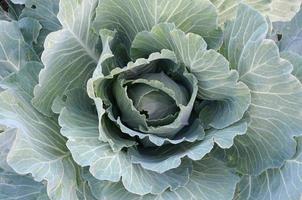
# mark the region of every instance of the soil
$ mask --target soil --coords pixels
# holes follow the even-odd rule
[[[0,0],[0,6],[6,11],[8,11],[8,5],[7,0]]]

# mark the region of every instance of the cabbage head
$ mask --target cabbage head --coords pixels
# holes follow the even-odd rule
[[[302,13],[300,0],[241,1],[231,0],[11,0],[1,2],[0,15],[0,200],[14,199],[23,200],[246,200],[300,200],[302,196],[302,80]]]

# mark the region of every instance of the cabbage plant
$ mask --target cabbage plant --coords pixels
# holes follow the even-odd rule
[[[302,13],[300,0],[243,1],[225,0],[14,0],[1,2],[0,20],[0,199],[53,200],[215,200],[300,200],[302,196],[302,75]]]

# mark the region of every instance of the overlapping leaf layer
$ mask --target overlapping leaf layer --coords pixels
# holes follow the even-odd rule
[[[215,200],[219,199],[258,200],[300,200],[302,193],[301,183],[302,115],[302,21],[299,0],[246,1],[226,0],[81,0],[12,0],[2,4],[0,16],[0,199],[109,200],[146,200]]]

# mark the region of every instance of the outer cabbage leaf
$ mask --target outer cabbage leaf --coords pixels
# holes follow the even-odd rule
[[[234,137],[238,135],[244,135],[247,129],[247,124],[245,120],[240,121],[226,128],[218,130],[217,129],[213,129],[206,131],[206,136],[200,141],[196,141],[191,143],[185,142],[175,145],[166,145],[161,147],[155,148],[156,147],[147,148],[129,149],[128,153],[129,153],[132,158],[132,163],[139,163],[143,168],[161,173],[174,168],[178,167],[181,163],[183,159],[187,157],[195,161],[197,161],[201,159],[208,153],[213,149],[215,143],[220,147],[224,149],[230,148],[233,144]]]
[[[185,186],[172,191],[168,190],[158,195],[148,195],[142,196],[133,194],[128,192],[121,183],[102,182],[88,175],[87,178],[93,194],[94,194],[97,199],[105,199],[116,200],[120,199],[127,200],[179,200],[187,199],[198,200],[214,200],[219,199],[232,200],[235,190],[235,186],[239,179],[236,175],[235,176],[230,168],[229,168],[222,162],[210,157],[207,157],[199,161],[193,162],[193,171],[191,175],[190,180]]]
[[[263,14],[269,16],[271,21],[286,21],[291,19],[299,10],[301,4],[301,0],[210,0],[215,6],[218,10],[219,18],[219,23],[222,24],[227,21],[232,19],[235,18],[238,7],[240,3],[244,3],[256,9]]]
[[[92,31],[91,26],[94,14],[94,11],[98,1],[96,0],[82,1],[80,2],[76,0],[60,1],[60,10],[58,17],[64,29],[49,34],[45,42],[45,49],[42,55],[42,61],[45,67],[41,72],[39,76],[39,82],[34,91],[34,96],[33,103],[38,110],[44,114],[50,116],[52,115],[52,108],[54,100],[58,97],[61,98],[68,89],[83,87],[88,78],[92,73],[98,61],[98,50],[95,48],[98,43],[98,36]],[[74,15],[78,16],[75,18],[72,16]]]
[[[126,190],[121,182],[117,182],[101,181],[97,179],[93,176],[87,170],[85,171],[84,172],[84,177],[88,182],[88,184],[91,189],[92,193],[97,200],[109,199],[112,200],[121,200],[119,199],[128,200],[154,200],[154,195],[138,195],[130,192]]]
[[[235,145],[226,153],[231,164],[235,166],[241,173],[258,174],[269,168],[280,167],[285,160],[289,159],[294,155],[296,148],[296,143],[293,137],[302,133],[302,97],[302,87],[300,82],[291,74],[293,67],[288,61],[280,58],[279,51],[274,41],[265,39],[268,29],[268,25],[264,16],[255,10],[247,6],[241,5],[236,20],[227,26],[225,38],[224,54],[231,63],[232,67],[238,69],[240,80],[246,84],[251,91],[252,97],[252,102],[248,112],[251,120],[246,135],[235,138]]]
[[[292,74],[300,80],[301,83],[302,81],[302,55],[299,55],[293,52],[287,51],[281,52],[281,57],[289,61],[290,61],[293,66],[293,69]]]
[[[13,172],[13,169],[8,165],[7,160],[7,156],[10,149],[15,139],[16,133],[16,129],[10,129],[6,127],[2,127],[3,130],[0,130],[0,168],[4,170],[9,172]]]
[[[300,7],[302,4],[302,2],[298,0],[273,0],[270,5],[271,9],[266,13],[269,17],[271,21],[287,21],[291,19],[300,9]]]
[[[122,34],[126,45],[129,49],[133,40],[137,33],[145,30],[150,31],[154,25],[164,22],[171,22],[175,23],[176,27],[185,32],[190,32],[199,34],[205,38],[210,48],[218,48],[221,43],[221,32],[218,28],[217,19],[217,15],[215,7],[207,0],[190,0],[186,1],[180,0],[170,0],[166,1],[150,0],[102,0],[97,9],[95,24],[95,28],[97,31],[104,28],[112,30],[116,30]]]
[[[280,168],[275,168],[266,170],[260,175],[255,177],[253,176],[244,176],[238,185],[237,193],[234,199],[237,200],[285,200],[283,199],[292,200],[300,200],[302,196],[302,178],[302,137],[298,137],[297,140],[298,145],[296,153],[294,157],[286,161],[284,165]]]
[[[85,96],[84,90],[74,90],[67,93],[66,107],[63,108],[60,114],[59,121],[62,128],[61,130],[62,134],[68,138],[67,145],[71,152],[75,161],[82,166],[90,166],[90,172],[98,178],[113,181],[118,181],[122,173],[124,157],[119,151],[124,147],[130,146],[136,143],[118,138],[121,134],[118,129],[111,125],[108,119],[102,120],[101,124],[103,129],[107,131],[112,135],[114,143],[114,148],[117,152],[113,152],[109,143],[106,143],[99,140],[98,117],[91,101],[88,96]],[[124,146],[118,147],[119,143]]]

